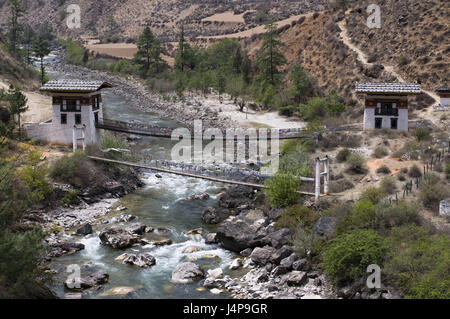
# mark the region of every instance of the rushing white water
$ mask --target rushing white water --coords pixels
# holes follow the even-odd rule
[[[220,267],[227,273],[227,266],[234,256],[231,252],[222,249],[215,245],[207,245],[201,236],[185,235],[189,230],[201,227],[206,231],[214,231],[214,227],[202,225],[201,213],[204,208],[217,202],[216,194],[223,190],[223,185],[209,181],[161,173],[161,179],[152,172],[143,172],[141,178],[145,184],[144,187],[120,199],[115,206],[123,205],[128,209],[123,212],[113,211],[105,217],[109,220],[121,213],[136,215],[138,219],[126,224],[101,224],[94,226],[94,233],[85,237],[71,236],[68,240],[85,244],[85,249],[74,254],[55,258],[51,266],[58,271],[52,288],[62,297],[66,292],[63,284],[69,274],[65,271],[68,265],[76,264],[81,267],[82,277],[98,270],[104,270],[110,274],[109,282],[100,290],[83,296],[87,298],[110,298],[104,293],[114,287],[123,286],[135,288],[135,292],[126,296],[128,298],[209,298],[226,297],[226,295],[213,295],[207,290],[200,289],[202,281],[191,284],[174,284],[170,282],[171,273],[178,263],[185,261],[192,261],[198,264],[205,270]],[[136,222],[157,228],[162,227],[168,229],[168,233],[156,231],[150,235],[159,238],[170,238],[174,244],[165,246],[141,245],[122,250],[116,250],[101,244],[98,235],[104,227],[118,226],[125,227]],[[107,90],[103,95],[106,116],[120,120],[132,120],[169,126],[177,125],[173,121],[162,119],[151,113],[144,113],[131,107],[131,102]],[[150,154],[153,159],[170,160],[170,150],[175,143],[167,139],[144,137],[133,146],[133,151]],[[137,253],[148,252],[156,258],[156,265],[145,269],[123,264],[113,259],[125,253]],[[206,200],[186,200],[189,196],[207,192],[211,196]],[[65,77],[76,78],[76,74],[67,75],[55,72],[48,72],[54,78],[61,78]],[[192,246],[196,247],[198,251],[188,254],[183,252],[186,248]]]

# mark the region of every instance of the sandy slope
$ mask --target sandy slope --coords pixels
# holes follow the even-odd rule
[[[35,92],[31,92],[25,91],[24,93],[28,100],[28,111],[21,115],[21,124],[28,123],[39,123],[47,120],[52,117],[51,97],[40,94]],[[7,89],[9,88],[9,85],[4,81],[0,79],[0,88]]]

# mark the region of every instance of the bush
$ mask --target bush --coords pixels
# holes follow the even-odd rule
[[[267,180],[265,184],[267,187],[266,192],[269,198],[270,202],[272,206],[283,207],[289,206],[294,204],[298,201],[299,197],[298,191],[300,184],[300,180],[296,177],[289,174],[277,173],[276,175]]]
[[[409,224],[392,230],[391,243],[392,250],[384,267],[388,280],[394,283],[402,289],[406,298],[434,298],[450,299],[450,278],[448,272],[450,268],[450,238],[444,234],[436,237],[429,234],[425,228]]]
[[[47,166],[33,166],[27,165],[20,170],[19,176],[23,183],[27,186],[30,191],[30,195],[33,196],[33,201],[39,202],[45,199],[47,195],[51,193],[52,189],[48,183],[45,179],[46,173],[47,175],[48,170]]]
[[[414,133],[413,133],[417,140],[418,142],[428,140],[431,138],[431,130],[428,128],[416,128],[415,130],[414,128]]]
[[[446,178],[450,180],[450,164],[449,162],[446,166],[445,170]]]
[[[67,192],[61,200],[62,203],[68,205],[73,205],[78,203],[78,192],[75,190],[69,190],[71,191]]]
[[[376,147],[372,155],[373,157],[378,158],[382,158],[388,155],[388,151],[385,147],[379,146],[377,147]]]
[[[81,151],[77,151],[71,155],[67,155],[55,161],[51,169],[50,174],[51,177],[59,181],[67,183],[71,183],[75,177],[80,175],[80,169],[82,164],[87,158],[85,154]]]
[[[397,176],[398,180],[401,181],[406,181],[406,177],[404,173],[399,173]]]
[[[440,201],[445,199],[450,196],[450,192],[447,186],[440,180],[439,176],[432,173],[430,174],[426,174],[423,179],[420,185],[419,190],[419,198],[422,202],[424,206],[433,210],[438,210]]]
[[[336,160],[341,163],[341,162],[345,162],[348,158],[350,156],[351,152],[349,149],[345,148],[343,148],[338,152],[336,156]]]
[[[373,230],[353,230],[334,239],[329,246],[324,249],[322,256],[322,267],[326,275],[335,283],[339,285],[343,285],[355,281],[365,274],[368,265],[373,264],[381,265],[385,256],[389,249],[388,243]]]
[[[418,222],[419,211],[419,207],[415,204],[403,201],[396,203],[391,204],[387,203],[380,203],[376,206],[375,210],[377,229],[390,229],[394,227],[398,227],[404,225]]]
[[[304,229],[310,231],[319,217],[317,213],[302,205],[298,204],[297,205],[291,206],[287,208],[281,213],[276,222],[275,227],[276,229],[289,228],[292,234],[294,234],[300,221]]]
[[[281,115],[290,117],[291,116],[297,111],[297,107],[296,107],[292,105],[287,105],[289,106],[280,107],[279,112]]]
[[[345,178],[337,181],[331,181],[329,185],[329,189],[331,193],[340,193],[350,189],[354,188],[354,186],[352,182]]]
[[[354,173],[359,174],[365,174],[367,171],[366,163],[365,159],[361,156],[357,154],[353,153],[351,153],[348,157],[346,161],[347,165],[347,170]]]
[[[307,253],[307,252],[311,250],[313,245],[313,239],[310,231],[305,230],[302,223],[300,223],[302,222],[298,223],[296,228],[293,233],[293,236],[291,237],[290,244],[294,247],[294,251],[296,255],[297,258],[302,258],[306,257]]]
[[[413,165],[409,170],[408,175],[412,178],[418,178],[422,176],[422,174],[421,170],[417,165]]]
[[[376,173],[381,174],[390,174],[391,172],[391,170],[385,165],[383,165],[379,167],[376,171]]]
[[[375,204],[379,203],[382,199],[386,197],[386,190],[383,188],[373,187],[369,187],[365,189],[361,195],[361,199],[364,200],[368,200]]]
[[[389,194],[393,194],[397,189],[396,184],[396,180],[394,177],[390,176],[386,177],[385,177],[382,179],[380,184],[383,189]]]

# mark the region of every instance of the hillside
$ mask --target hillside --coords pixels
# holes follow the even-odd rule
[[[175,0],[107,0],[101,0],[95,1],[81,0],[77,2],[81,9],[81,29],[68,30],[65,22],[66,16],[65,10],[70,3],[64,0],[42,0],[38,1],[27,1],[27,13],[24,18],[33,26],[37,26],[44,21],[49,21],[59,36],[98,36],[102,38],[109,35],[120,34],[122,39],[131,38],[136,38],[145,26],[150,26],[163,42],[175,41],[179,21],[185,21],[186,35],[191,38],[201,35],[215,35],[231,33],[245,30],[257,26],[269,16],[276,20],[282,20],[298,14],[327,9],[329,1],[321,0],[303,0],[299,1],[279,0],[273,0],[268,3],[257,0],[229,0],[225,1],[211,0],[191,0],[187,1]],[[0,28],[5,29],[9,7],[6,0],[1,0],[0,5]],[[108,23],[113,20],[113,24]]]
[[[31,67],[26,66],[15,59],[7,52],[2,48],[0,43],[0,82],[8,82],[14,84],[20,84],[20,86],[31,90],[38,88],[40,86],[39,80],[38,73],[34,71]]]
[[[433,95],[434,89],[443,83],[449,76],[448,43],[443,39],[448,38],[448,22],[444,22],[444,11],[439,9],[443,2],[437,1],[409,1],[408,15],[402,15],[404,11],[392,9],[392,2],[384,1],[385,5],[381,9],[385,18],[381,29],[369,29],[366,24],[367,16],[365,7],[354,5],[345,14],[341,11],[327,11],[304,17],[279,29],[281,41],[285,44],[283,51],[288,61],[288,67],[298,61],[316,81],[318,89],[324,93],[336,88],[346,99],[349,105],[358,104],[357,97],[353,94],[354,83],[358,81],[404,81],[419,82],[428,93],[420,95],[412,101],[412,109],[421,109],[437,102],[428,95]],[[261,42],[257,36],[242,41],[254,59]],[[409,27],[398,23],[400,16],[412,22],[419,20],[420,24]]]

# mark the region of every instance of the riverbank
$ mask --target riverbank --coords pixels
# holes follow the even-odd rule
[[[60,51],[57,54],[60,58],[47,67],[53,70],[67,74],[72,78],[90,80],[102,80],[111,83],[113,87],[110,92],[122,96],[128,100],[133,101],[131,107],[146,112],[153,112],[164,118],[177,121],[189,127],[193,127],[194,120],[203,120],[203,127],[211,127],[223,129],[227,128],[246,127],[291,128],[305,127],[305,122],[284,117],[275,112],[263,112],[245,108],[243,113],[229,96],[225,94],[220,97],[215,92],[206,95],[189,93],[182,97],[178,97],[175,93],[167,95],[152,92],[147,88],[142,80],[130,76],[126,78],[106,72],[91,70],[84,67],[68,64],[64,60],[64,53]]]

